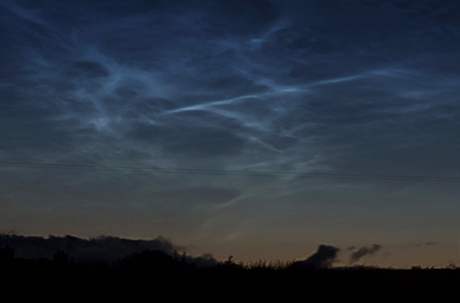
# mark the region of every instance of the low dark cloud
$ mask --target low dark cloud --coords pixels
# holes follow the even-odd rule
[[[374,244],[370,246],[365,246],[357,248],[355,247],[349,248],[352,252],[350,258],[350,264],[352,264],[358,262],[362,259],[366,257],[372,256],[374,255],[382,249],[382,246],[378,244]]]

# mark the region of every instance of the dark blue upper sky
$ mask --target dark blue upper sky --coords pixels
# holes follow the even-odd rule
[[[413,263],[440,264],[458,260],[458,189],[460,138],[460,5],[458,1],[413,0],[336,0],[287,1],[277,0],[188,1],[144,0],[122,1],[1,0],[0,5],[0,184],[0,229],[29,233],[69,233],[83,235],[111,234],[135,237],[168,236],[197,250],[223,255],[231,253],[240,258],[293,258],[323,242],[340,246],[381,244],[384,252],[367,261],[382,264],[408,265]],[[428,180],[405,176],[429,176]]]

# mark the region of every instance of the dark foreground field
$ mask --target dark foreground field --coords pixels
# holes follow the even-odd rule
[[[231,260],[220,262],[209,256],[191,257],[177,252],[169,242],[159,239],[149,242],[107,238],[95,240],[84,240],[72,237],[56,238],[39,238],[12,236],[0,236],[0,264],[3,290],[11,290],[10,286],[19,286],[23,289],[39,288],[41,293],[56,293],[61,291],[76,296],[87,290],[95,290],[108,296],[131,290],[135,293],[147,292],[157,299],[161,297],[213,296],[218,301],[225,298],[248,292],[266,296],[280,295],[302,294],[306,299],[319,294],[322,298],[354,295],[369,296],[370,301],[401,291],[410,296],[423,296],[428,293],[441,295],[454,293],[460,282],[460,270],[455,268],[435,269],[392,269],[357,267],[329,267],[325,268],[315,267],[304,261],[289,263],[281,266],[272,266],[263,264],[251,266],[235,263]]]

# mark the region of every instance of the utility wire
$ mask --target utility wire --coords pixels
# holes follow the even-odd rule
[[[22,161],[0,161],[0,167],[15,168],[42,168],[65,169],[94,169],[99,171],[110,172],[118,170],[126,170],[138,172],[167,174],[190,175],[230,176],[259,177],[286,176],[291,176],[299,178],[335,178],[342,179],[367,180],[371,179],[394,182],[423,182],[446,183],[460,183],[460,177],[419,175],[397,175],[375,174],[365,174],[351,173],[347,174],[314,172],[308,173],[300,173],[295,171],[283,170],[259,170],[227,169],[184,168],[171,168],[152,166],[113,165],[102,165],[87,163],[56,163],[44,162]]]

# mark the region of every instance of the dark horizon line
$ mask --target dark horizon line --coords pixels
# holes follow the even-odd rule
[[[246,269],[258,268],[275,269],[301,268],[308,269],[327,269],[346,270],[350,269],[389,270],[439,270],[448,269],[460,270],[460,267],[453,263],[444,266],[422,265],[414,265],[405,267],[395,266],[368,265],[357,262],[361,259],[346,264],[343,260],[338,260],[338,252],[347,250],[328,245],[319,245],[317,250],[305,259],[273,260],[260,259],[255,261],[235,261],[233,255],[229,254],[227,258],[219,258],[207,253],[196,255],[190,254],[186,247],[174,244],[169,238],[162,236],[148,239],[123,237],[110,235],[103,235],[92,237],[84,237],[67,234],[60,235],[48,234],[47,236],[18,234],[12,231],[8,232],[0,232],[0,259],[7,257],[19,260],[42,260],[53,261],[58,256],[63,254],[67,260],[71,260],[77,264],[91,260],[96,260],[102,263],[118,262],[129,257],[144,253],[158,252],[177,259],[185,258],[192,263],[199,263],[205,266],[234,265]],[[93,248],[96,248],[96,253],[90,253]]]

